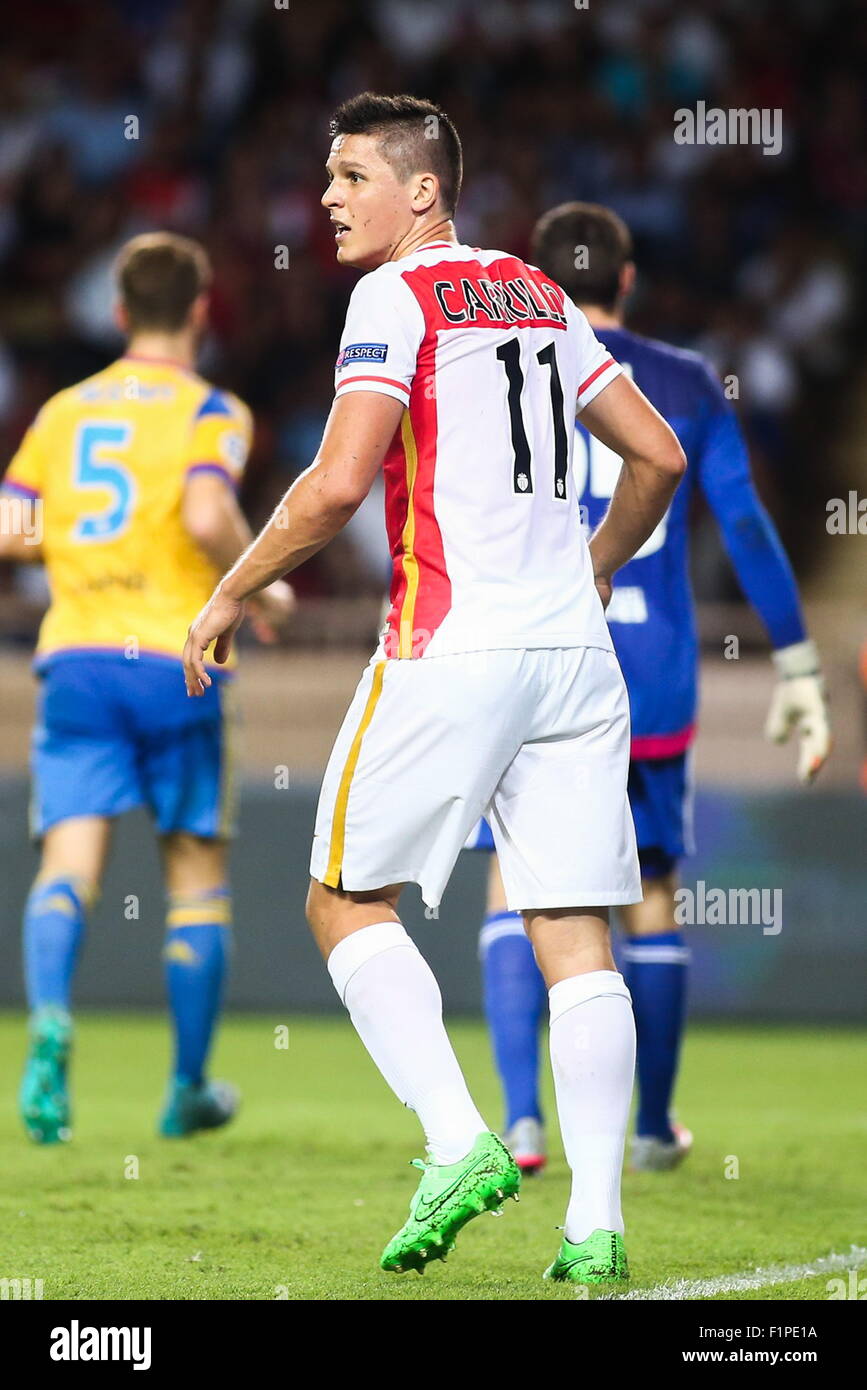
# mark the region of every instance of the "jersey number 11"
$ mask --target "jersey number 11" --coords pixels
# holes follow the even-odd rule
[[[514,462],[513,469],[513,488],[516,493],[528,494],[533,492],[533,476],[530,450],[521,410],[521,399],[524,383],[524,376],[520,363],[520,344],[516,336],[497,348],[496,356],[504,365],[508,383],[508,402]],[[537,361],[550,372],[550,395],[553,420],[555,453],[554,462],[554,497],[560,501],[567,497],[568,439],[564,418],[564,396],[557,366],[553,341],[536,354]]]

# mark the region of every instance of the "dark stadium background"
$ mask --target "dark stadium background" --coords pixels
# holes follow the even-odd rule
[[[525,254],[536,215],[571,197],[610,203],[633,227],[640,273],[631,327],[703,351],[740,382],[739,405],[761,489],[794,559],[829,676],[837,748],[818,788],[795,790],[794,751],[769,749],[760,737],[772,676],[759,623],[742,605],[709,517],[696,515],[695,567],[704,649],[704,702],[697,762],[699,855],[684,867],[685,882],[783,889],[784,930],[773,938],[754,926],[696,930],[695,1011],[780,1017],[861,1017],[865,943],[863,700],[858,661],[865,634],[864,537],[828,535],[826,502],[867,488],[864,258],[867,224],[867,10],[831,0],[592,0],[582,9],[565,0],[342,0],[108,3],[17,6],[0,54],[0,455],[5,463],[43,399],[117,355],[106,276],[118,245],[138,231],[165,226],[203,239],[216,265],[212,328],[201,370],[241,394],[254,409],[258,433],[241,500],[256,524],[312,456],[330,403],[333,361],[353,274],[337,267],[321,198],[329,111],[355,90],[408,91],[440,101],[460,128],[467,170],[457,225],[462,240]],[[327,978],[306,938],[302,911],[315,782],[375,632],[384,568],[376,497],[354,528],[296,576],[304,602],[287,648],[267,653],[248,645],[240,687],[246,722],[243,833],[236,858],[237,944],[233,1002],[246,1007],[335,1007]],[[21,1004],[18,918],[36,858],[27,845],[26,749],[34,694],[27,662],[45,593],[37,573],[0,567],[0,1000]],[[153,851],[140,818],[125,826],[91,933],[78,1001],[103,1004],[158,1003],[162,904]],[[412,916],[453,1008],[476,1009],[475,931],[482,905],[482,864],[462,862],[437,923]],[[783,149],[774,157],[755,146],[676,146],[673,112],[701,101],[709,106],[783,109]],[[724,637],[739,636],[740,660],[723,660]],[[141,899],[139,921],[123,915],[129,893]]]

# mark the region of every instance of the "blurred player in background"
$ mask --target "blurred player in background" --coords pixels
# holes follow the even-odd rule
[[[71,989],[89,908],[99,890],[116,815],[146,805],[156,822],[168,899],[165,964],[175,1046],[171,1081],[158,1129],[169,1138],[224,1124],[238,1105],[234,1088],[205,1078],[224,983],[231,919],[226,850],[234,816],[231,673],[222,671],[200,705],[185,698],[180,661],[190,611],[209,594],[218,575],[236,559],[252,536],[234,496],[250,446],[251,418],[245,404],[195,374],[196,351],[207,321],[210,268],[204,249],[185,238],[156,232],[130,241],[119,256],[117,322],[128,343],[124,355],[100,373],[50,398],[33,423],[3,479],[4,495],[41,508],[43,536],[38,550],[7,533],[0,553],[5,559],[45,560],[52,598],[40,632],[36,661],[41,687],[32,754],[31,830],[41,843],[41,863],[24,915],[24,952],[31,1041],[20,1096],[22,1120],[34,1141],[48,1144],[71,1137],[67,1066],[71,1043]],[[281,582],[259,597],[257,620],[266,641],[292,604],[291,589]]]
[[[644,901],[620,908],[620,920],[628,941],[623,956],[637,1024],[639,1102],[631,1161],[637,1169],[669,1169],[688,1154],[692,1135],[672,1121],[671,1104],[684,1022],[688,953],[674,915],[678,858],[690,851],[691,789],[688,751],[695,735],[698,663],[695,615],[688,569],[688,523],[693,490],[700,489],[718,521],[739,582],[768,630],[778,677],[766,726],[768,738],[783,742],[794,727],[800,736],[798,779],[811,782],[829,755],[830,735],[818,655],[805,630],[795,580],[775,528],[754,490],[746,447],[735,414],[710,366],[696,354],[637,336],[623,327],[625,306],[636,280],[630,233],[620,218],[602,206],[569,202],[542,216],[534,231],[532,257],[585,314],[596,335],[676,432],[691,466],[668,511],[634,557],[619,571],[606,615],[630,696],[632,731],[629,795],[639,848]],[[546,1153],[538,1089],[538,1031],[546,990],[519,914],[508,911],[496,859],[492,856],[486,919],[480,937],[485,1003],[506,1104],[505,1138],[525,1172],[543,1167]],[[609,505],[623,463],[617,453],[587,432],[580,421],[576,424],[575,483],[590,532],[599,525]],[[494,850],[490,829],[483,822],[473,836],[471,847]]]
[[[315,552],[343,527],[384,468],[387,525],[394,561],[391,608],[382,642],[359,684],[325,772],[314,834],[308,916],[332,979],[366,1048],[400,1100],[419,1114],[429,1153],[408,1220],[383,1251],[381,1267],[398,1273],[446,1255],[463,1224],[517,1192],[520,1176],[510,1153],[486,1125],[468,1091],[443,1023],[438,982],[399,921],[397,906],[404,883],[418,882],[427,905],[436,907],[467,834],[489,806],[510,908],[523,910],[548,990],[558,1111],[573,1180],[561,1250],[545,1274],[555,1280],[597,1282],[626,1277],[619,1180],[634,1069],[634,1028],[629,994],[609,952],[608,908],[640,897],[639,869],[627,799],[628,723],[626,693],[603,616],[612,573],[638,549],[664,514],[685,464],[677,439],[598,341],[561,289],[513,255],[458,244],[452,220],[461,182],[461,142],[445,114],[425,101],[364,94],[344,104],[335,117],[324,205],[332,218],[339,262],[368,271],[353,290],[336,365],[336,397],[317,458],[286,495],[270,522],[193,623],[184,656],[190,694],[210,693],[205,653],[225,659],[246,598]],[[588,551],[569,474],[576,413],[626,459],[612,508]]]

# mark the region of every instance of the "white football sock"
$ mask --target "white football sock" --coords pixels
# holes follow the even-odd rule
[[[487,1127],[471,1098],[443,1024],[441,992],[430,968],[400,923],[385,922],[361,928],[338,943],[327,960],[328,971],[361,1039],[386,1081],[404,1105],[416,1112],[421,1122],[433,1163],[450,1164],[464,1157]]]
[[[635,1028],[630,994],[619,972],[602,970],[571,977],[550,988],[550,1048],[559,1118],[565,1152],[572,1174],[572,1189],[565,1222],[566,1239],[579,1244],[596,1229],[623,1233],[620,1197],[621,1172],[635,1066]]]

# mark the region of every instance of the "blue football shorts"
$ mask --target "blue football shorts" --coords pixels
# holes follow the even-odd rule
[[[31,760],[32,783],[31,832],[36,839],[62,820],[83,816],[114,817],[140,806],[148,807],[160,834],[182,831],[204,838],[227,838],[234,832],[235,804],[232,746],[236,720],[231,677],[219,673],[201,698],[187,697],[180,660],[155,654],[129,658],[119,651],[53,653],[41,672],[37,722],[32,737]]]

